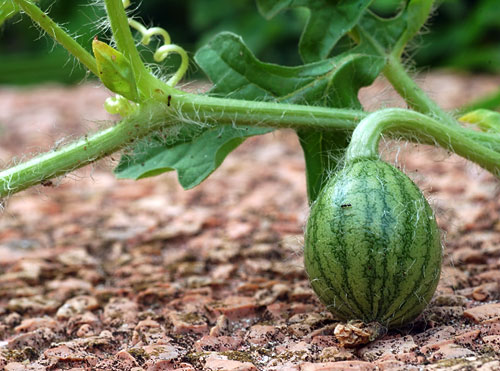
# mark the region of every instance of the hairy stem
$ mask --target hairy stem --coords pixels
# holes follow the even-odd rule
[[[60,44],[89,69],[93,73],[98,77],[98,70],[94,57],[69,35],[35,4],[27,0],[13,0],[24,12],[52,38]]]
[[[271,103],[230,100],[185,94],[181,94],[170,99],[170,104],[153,101],[141,105],[139,110],[116,125],[63,147],[41,155],[18,165],[0,172],[0,197],[5,197],[52,178],[63,175],[96,161],[131,144],[135,140],[142,138],[153,132],[180,122],[215,124],[259,125],[279,128],[292,127],[309,127],[326,128],[352,131],[358,121],[367,114],[360,111]]]
[[[353,133],[351,141],[347,150],[346,161],[350,162],[360,158],[379,158],[378,146],[382,133],[388,131],[396,131],[406,136],[414,135],[419,137],[423,137],[435,142],[444,148],[454,152],[463,157],[475,162],[500,178],[500,153],[486,147],[469,137],[469,131],[457,125],[450,126],[445,125],[430,117],[417,112],[395,108],[391,108],[372,113],[360,122]]]
[[[472,131],[456,126],[450,127],[422,114],[402,109],[391,109],[380,111],[369,116],[363,111],[278,103],[223,99],[185,93],[180,93],[173,96],[166,96],[163,102],[152,100],[142,104],[135,113],[111,127],[61,148],[41,155],[30,160],[0,172],[0,197],[5,197],[52,178],[68,173],[109,155],[154,132],[178,123],[213,125],[229,124],[301,129],[306,128],[340,131],[342,135],[355,129],[361,119],[365,129],[356,130],[351,152],[371,156],[375,156],[380,133],[388,128],[394,136],[431,144],[437,143],[475,162],[494,173],[499,174],[500,153],[492,149],[499,138],[485,135],[471,136]],[[378,126],[378,121],[382,121],[382,126]]]
[[[224,99],[192,94],[182,94],[171,98],[172,104],[176,103],[179,110],[190,119],[196,119],[197,122],[213,124],[227,124],[259,126],[281,128],[310,128],[344,130],[352,131],[361,118],[366,116],[366,112],[349,109],[340,109],[291,104],[268,102],[260,102],[232,99]]]
[[[395,57],[391,55],[387,57],[387,63],[383,71],[384,75],[402,98],[407,102],[408,106],[419,112],[432,116],[441,121],[449,125],[457,125],[457,122],[446,112],[440,108],[434,100],[430,99],[428,95],[422,90],[408,74],[400,61]]]
[[[391,54],[399,60],[409,41],[417,34],[428,19],[433,6],[434,0],[413,0],[408,2],[407,3],[408,21],[406,29],[393,48]]]
[[[406,102],[408,106],[419,112],[435,117],[440,120],[449,125],[457,125],[456,120],[438,106],[413,80],[409,75],[402,64],[398,55],[394,55],[386,52],[385,48],[373,37],[364,29],[360,26],[356,26],[352,34],[353,38],[359,42],[359,38],[356,33],[362,36],[363,40],[371,45],[372,49],[378,54],[386,59],[387,61],[383,71],[384,75],[398,93]]]

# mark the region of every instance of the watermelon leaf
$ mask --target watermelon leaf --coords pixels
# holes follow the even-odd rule
[[[406,44],[418,31],[426,20],[432,4],[430,0],[410,0],[395,17],[387,19],[379,17],[369,10],[370,1],[336,1],[314,0],[257,0],[258,10],[269,19],[284,9],[302,6],[309,9],[310,14],[299,43],[299,51],[304,61],[333,60],[328,58],[339,41],[348,34],[359,43],[337,57],[361,55],[365,58],[369,55],[381,57],[392,53],[401,54]],[[298,134],[305,156],[309,202],[314,201],[331,173],[335,171],[349,141],[349,135],[329,132],[299,130]],[[371,72],[367,66],[360,67],[358,63],[352,63],[357,69],[337,74],[331,81],[334,90],[324,95],[328,100],[309,102],[336,107],[360,108],[357,93],[360,87],[370,84],[380,72],[383,66],[377,64]]]
[[[219,96],[226,96],[237,99],[268,100],[335,107],[361,108],[357,95],[360,88],[371,84],[381,71],[385,62],[383,58],[361,52],[366,49],[363,44],[346,53],[324,60],[296,67],[284,67],[259,61],[250,51],[239,36],[229,33],[222,33],[196,54],[195,59],[211,79],[214,84],[211,94]],[[309,199],[314,200],[324,184],[329,172],[337,166],[335,159],[340,158],[349,141],[349,133],[303,130],[299,130],[298,135],[305,155],[307,180]]]
[[[322,0],[257,0],[258,9],[263,16],[269,19],[287,8],[302,7],[308,8],[310,13],[299,43],[299,50],[304,62],[311,62],[327,58],[338,41],[349,32],[359,28],[365,30],[365,34],[371,36],[377,43],[386,48],[385,52],[389,53],[394,50],[397,55],[401,54],[405,46],[419,31],[427,19],[432,8],[433,0],[416,0],[404,1],[405,4],[393,18],[382,18],[373,13],[369,8],[372,0],[343,1],[339,0],[328,1]]]
[[[399,56],[403,51],[408,42],[415,36],[424,24],[427,19],[432,7],[433,0],[411,0],[401,9],[397,15],[391,18],[383,18],[378,16],[371,11],[367,10],[356,27],[362,31],[361,39],[364,40],[374,48],[379,48],[378,50],[374,50],[375,53],[380,55],[380,49],[387,54],[394,53]]]
[[[299,43],[299,51],[302,58],[305,63],[309,63],[327,58],[333,48],[342,37],[356,25],[371,1],[371,0],[334,1],[316,0],[257,0],[258,9],[268,19],[287,8],[300,7],[307,7],[310,11],[310,13]]]
[[[282,101],[306,104],[342,107],[361,107],[356,95],[359,87],[369,84],[377,76],[384,64],[383,58],[360,53],[351,53],[338,56],[331,59],[296,67],[284,67],[259,61],[251,52],[240,37],[231,33],[221,33],[196,53],[195,60],[211,79],[214,86],[208,94],[238,99]],[[269,132],[270,128],[244,128],[225,126],[221,136],[220,129],[204,127],[186,133],[168,144],[161,140],[149,138],[138,143],[133,151],[124,157],[115,171],[118,177],[136,179],[159,174],[166,171],[177,170],[180,183],[186,188],[192,188],[208,177],[222,162],[225,157],[248,137]]]
[[[359,87],[369,85],[380,72],[384,65],[384,58],[360,52],[355,48],[351,51],[326,60],[294,67],[286,67],[260,61],[254,56],[238,35],[227,32],[218,35],[195,55],[195,60],[210,78],[214,85],[209,94],[216,96],[223,96],[236,99],[261,100],[339,107],[361,108],[357,97]]]
[[[196,136],[194,132],[192,140],[183,142],[180,140],[170,145],[159,137],[155,137],[140,141],[135,147],[132,155],[124,155],[114,172],[118,178],[124,178],[139,179],[158,175],[168,171],[177,170],[179,183],[186,189],[193,188],[207,178],[213,171],[219,167],[227,155],[237,147],[247,138],[251,136],[264,134],[272,130],[268,128],[244,127],[221,126],[204,130]]]
[[[344,108],[361,108],[357,95],[360,88],[371,84],[384,67],[385,62],[381,48],[389,52],[399,42],[406,41],[418,26],[409,26],[407,21],[408,5],[395,18],[383,19],[369,12],[369,0],[351,2],[315,0],[258,0],[257,4],[261,13],[268,18],[287,8],[300,6],[309,8],[310,16],[300,41],[299,49],[306,64],[294,67],[286,67],[259,61],[248,48],[240,37],[231,33],[221,33],[196,53],[195,60],[214,84],[209,95],[228,98],[305,104]],[[183,187],[192,188],[208,177],[221,163],[226,156],[249,136],[262,134],[271,130],[249,128],[244,132],[237,128],[227,126],[222,133],[227,142],[222,143],[212,139],[216,136],[214,129],[206,127],[196,131],[193,135],[171,143],[149,139],[137,144],[137,149],[125,156],[116,170],[118,177],[140,178],[176,169]],[[308,190],[310,201],[314,200],[330,172],[336,169],[337,163],[349,141],[349,133],[341,133],[305,130],[299,130],[298,135],[306,157]],[[359,36],[358,45],[353,44],[348,50],[332,57],[328,56],[337,42],[351,31],[356,34],[356,27],[364,32]],[[189,159],[182,160],[182,156],[189,152]],[[426,1],[418,0],[414,4]],[[368,34],[374,38],[369,40]]]

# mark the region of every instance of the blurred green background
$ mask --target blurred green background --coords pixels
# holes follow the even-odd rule
[[[288,65],[300,64],[297,48],[297,41],[307,15],[304,10],[297,9],[281,14],[271,21],[266,21],[257,11],[254,0],[148,0],[141,2],[139,12],[145,24],[162,26],[168,30],[174,42],[182,46],[192,54],[202,45],[217,33],[226,30],[242,35],[245,41],[261,60]],[[418,66],[449,67],[478,72],[500,73],[500,0],[442,0],[428,27],[429,31],[419,37],[410,52]],[[47,82],[75,83],[85,78],[85,71],[69,57],[66,52],[47,37],[40,37],[40,32],[27,17],[17,15],[0,28],[0,84],[29,84]],[[41,8],[50,10],[49,14],[73,35],[78,35],[82,44],[89,48],[92,39],[98,34],[102,40],[106,37],[99,22],[104,16],[104,10],[90,1],[41,0]],[[386,16],[392,14],[399,4],[400,0],[376,0],[373,5],[375,12]],[[195,78],[202,75],[193,67],[190,71],[190,77]],[[176,63],[175,58],[168,63]]]

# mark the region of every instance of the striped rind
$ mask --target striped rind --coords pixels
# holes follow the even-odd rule
[[[330,179],[312,207],[307,225],[304,251],[305,267],[314,290],[321,300],[334,315],[343,320],[359,319],[368,322],[376,321],[388,327],[397,327],[410,322],[418,316],[430,301],[439,281],[442,256],[442,250],[439,230],[432,210],[418,187],[403,172],[382,161],[365,159],[350,164]]]

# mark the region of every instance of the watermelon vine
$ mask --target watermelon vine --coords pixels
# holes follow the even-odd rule
[[[419,190],[403,173],[378,159],[377,147],[382,132],[395,138],[442,146],[500,176],[500,127],[497,113],[482,109],[481,102],[467,105],[476,109],[463,117],[475,127],[464,127],[449,113],[440,108],[414,81],[405,69],[402,59],[406,46],[425,23],[434,5],[432,0],[407,0],[393,18],[384,19],[371,12],[371,0],[335,1],[301,0],[257,0],[258,9],[266,19],[294,7],[307,7],[309,16],[299,43],[299,51],[304,63],[294,67],[275,65],[258,60],[238,35],[226,32],[219,34],[196,53],[194,59],[214,85],[207,94],[187,93],[175,87],[188,68],[187,52],[172,43],[168,31],[159,28],[147,29],[125,13],[130,1],[104,0],[113,42],[94,40],[91,54],[55,22],[33,0],[2,0],[0,4],[0,23],[18,13],[24,14],[69,52],[117,96],[107,102],[107,109],[120,115],[119,120],[108,128],[4,170],[0,171],[0,197],[5,198],[17,192],[65,174],[119,151],[124,153],[115,173],[118,177],[138,179],[177,170],[182,187],[187,189],[197,186],[219,167],[226,157],[247,138],[283,128],[295,129],[304,152],[308,198],[312,206],[306,234],[305,261],[312,285],[320,298],[339,318],[378,322],[389,327],[399,326],[413,320],[429,301],[439,279],[441,248],[439,233],[432,211]],[[371,84],[380,74],[384,76],[407,103],[409,109],[387,109],[372,113],[366,112],[358,99],[358,90]],[[154,75],[146,65],[137,48],[131,27],[138,31],[144,44],[157,35],[164,41],[155,58],[160,62],[173,52],[181,57],[180,68],[169,77]]]

